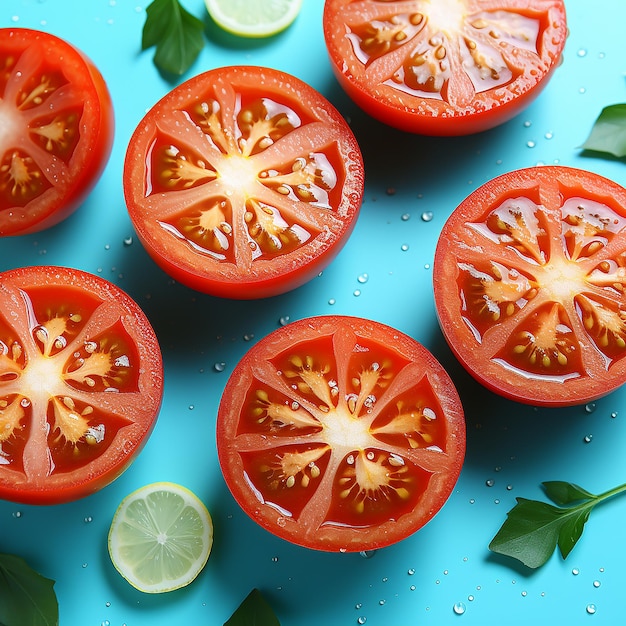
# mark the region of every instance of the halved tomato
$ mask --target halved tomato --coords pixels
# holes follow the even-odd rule
[[[495,178],[472,193],[456,209],[443,227],[436,249],[433,272],[435,301],[441,327],[450,347],[467,370],[486,387],[506,397],[533,405],[562,406],[588,403],[626,383],[626,189],[596,173],[560,166],[543,166],[514,171]]]
[[[362,156],[350,128],[333,106],[319,93],[295,77],[276,70],[259,67],[234,66],[215,69],[195,77],[175,88],[149,111],[130,139],[124,170],[124,190],[129,213],[140,240],[157,264],[179,282],[199,291],[230,298],[245,299],[270,296],[293,289],[317,275],[340,251],[354,227],[363,195],[364,174]]]
[[[447,500],[459,476],[465,452],[465,423],[461,403],[452,381],[430,352],[410,337],[382,323],[352,317],[326,316],[298,320],[267,335],[244,356],[227,382],[217,414],[217,445],[219,461],[228,487],[245,512],[265,529],[296,544],[324,551],[360,551],[381,548],[407,537],[432,519]]]
[[[428,135],[462,135],[486,130],[507,121],[527,107],[540,92],[559,63],[567,35],[564,0],[326,0],[323,17],[325,41],[335,74],[348,95],[366,112],[381,121],[402,130]]]
[[[125,470],[143,446],[155,423],[161,402],[163,385],[161,352],[151,325],[137,304],[117,287],[103,279],[78,270],[51,266],[17,268],[0,274],[0,499],[32,504],[56,504],[89,495],[108,484]]]
[[[112,148],[114,125],[112,102],[104,79],[93,63],[80,51],[68,43],[48,33],[19,28],[0,28],[0,236],[20,235],[39,231],[54,225],[67,217],[81,205],[99,178],[108,160]]]

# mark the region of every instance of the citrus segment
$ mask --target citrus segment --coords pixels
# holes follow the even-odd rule
[[[302,0],[265,0],[261,2],[257,0],[205,0],[207,10],[212,19],[223,29],[235,35],[246,37],[267,37],[278,33],[286,28],[293,22],[300,11]]]
[[[148,593],[160,593],[184,587],[195,579],[207,562],[213,542],[213,527],[210,515],[203,503],[187,488],[169,482],[160,482],[144,486],[128,495],[120,504],[115,514],[109,531],[108,544],[109,553],[114,566],[129,583],[141,591]]]

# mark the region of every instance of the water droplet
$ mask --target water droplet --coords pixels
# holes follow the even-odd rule
[[[354,608],[358,610],[362,608],[362,603],[357,603]]]
[[[613,418],[617,418],[618,414],[618,412],[617,411],[613,411],[612,413],[611,411],[610,417]]]
[[[11,515],[15,518],[21,518],[22,514],[22,512],[20,511],[16,511]]]
[[[495,483],[496,482],[492,479],[487,479],[485,482],[486,486],[489,487],[493,487]]]
[[[585,57],[587,54],[587,50],[583,48],[582,48],[577,51],[577,56],[580,57]]]
[[[247,333],[243,335],[244,342],[245,341],[249,341],[253,339],[254,338],[254,334],[252,333]]]
[[[362,625],[366,623],[367,619],[365,616],[359,616],[357,620],[357,624]]]
[[[355,297],[359,297],[361,294],[361,290],[357,289],[358,290],[354,290],[353,294]]]
[[[404,251],[408,251],[409,249],[409,245],[407,244],[402,244],[401,246],[401,250]]]
[[[364,274],[359,275],[357,279],[358,282],[362,284],[367,283],[368,279],[369,281],[369,275],[366,273],[362,273]]]
[[[522,597],[526,597],[527,595],[527,591],[522,591],[521,594]]]
[[[584,87],[580,87],[579,89],[579,93],[582,94],[586,93],[586,88]]]
[[[528,120],[526,121],[524,121],[523,126],[527,128],[531,126],[532,124],[532,122]]]
[[[82,564],[82,568],[84,569],[88,567],[88,562],[87,564],[86,562]]]
[[[387,600],[382,599],[380,600],[379,601],[379,605],[381,606],[385,605],[386,601]]]
[[[376,550],[365,550],[360,552],[360,555],[364,558],[369,559],[376,555]]]
[[[475,504],[475,499],[473,498],[472,497],[469,501],[470,504]]]
[[[550,131],[549,131],[545,133],[545,139],[549,140],[553,138],[553,133]]]
[[[332,298],[328,300],[328,304],[332,306],[332,305],[336,304],[336,299],[334,298]]]
[[[128,246],[132,245],[133,241],[133,237],[131,236],[127,236],[129,237],[124,238],[123,243],[124,246]]]
[[[532,140],[530,140],[526,142],[526,146],[529,148],[533,148],[536,146],[536,142]]]
[[[513,486],[509,484],[509,485],[506,486],[506,488],[509,492],[510,491],[513,489]]]
[[[595,580],[594,582],[593,580],[593,585],[595,588],[599,588],[601,586],[601,582],[599,580]]]
[[[91,523],[93,521],[93,517],[89,515],[84,518],[84,522],[87,523]]]
[[[596,605],[592,603],[591,603],[586,606],[586,612],[589,614],[595,614],[597,609],[596,610]]]
[[[190,410],[194,410],[195,406],[194,408],[194,404],[193,406],[192,404],[188,406],[189,411]]]
[[[409,589],[411,590],[409,591],[414,591],[416,590],[416,586],[415,585],[411,585]]]
[[[104,249],[106,250],[110,250],[110,246],[111,248],[110,244],[105,244]]]
[[[271,556],[271,560],[273,563],[277,563],[279,559],[277,556],[273,556],[272,558]]]
[[[290,316],[286,315],[287,316],[281,316],[279,319],[279,324],[282,326],[286,326],[290,321]]]
[[[225,362],[216,362],[213,367],[216,372],[223,372],[226,366]]]
[[[593,435],[591,434],[587,434],[583,439],[584,443],[591,443],[592,439],[593,439]]]
[[[105,620],[100,624],[103,626],[110,626],[110,622],[109,620]]]
[[[421,217],[422,221],[427,222],[428,222],[432,221],[433,217],[433,212],[431,211],[426,211],[422,212]]]
[[[404,221],[408,221],[410,219],[410,215],[409,213],[405,213],[401,216],[401,220]]]
[[[407,572],[407,574],[411,576],[415,574],[416,570],[413,568],[409,568]]]
[[[466,611],[466,605],[462,602],[458,602],[453,605],[453,612],[458,615],[463,615]]]
[[[472,602],[473,600],[474,602],[474,597],[473,595],[469,595],[468,597],[468,601]]]
[[[597,407],[596,403],[589,403],[585,405],[585,412],[589,414],[593,413],[596,409]]]
[[[576,576],[579,575],[580,571],[578,568],[573,568],[572,570],[572,574]]]

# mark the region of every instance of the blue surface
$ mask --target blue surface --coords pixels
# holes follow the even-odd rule
[[[562,64],[539,99],[519,117],[491,132],[460,139],[431,139],[401,134],[363,116],[339,89],[327,62],[321,27],[322,0],[305,0],[301,15],[286,33],[266,41],[242,42],[221,33],[206,21],[212,39],[186,77],[220,65],[247,63],[272,66],[298,76],[326,95],[350,121],[364,153],[367,179],[364,208],[354,234],[340,255],[320,277],[290,294],[254,303],[222,301],[181,288],[156,268],[135,238],[124,204],[120,177],[127,140],[146,110],[173,86],[161,78],[152,63],[152,51],[140,52],[140,38],[148,0],[5,0],[0,7],[0,25],[37,28],[59,35],[81,48],[97,63],[108,82],[116,108],[117,130],[112,156],[103,177],[83,207],[67,221],[44,233],[0,242],[0,269],[29,264],[71,265],[103,276],[126,290],[146,311],[162,342],[166,374],[164,404],[155,432],[135,464],[111,486],[82,501],[44,509],[0,502],[0,551],[18,553],[56,583],[62,626],[149,626],[188,624],[222,625],[253,587],[261,588],[285,626],[425,624],[518,625],[539,622],[618,624],[623,614],[626,498],[613,500],[593,511],[583,537],[566,562],[557,555],[534,574],[490,553],[486,547],[518,497],[543,498],[539,485],[544,480],[570,480],[596,493],[626,481],[626,388],[588,407],[553,410],[524,407],[482,391],[457,365],[442,338],[433,312],[431,267],[437,235],[447,216],[470,191],[494,176],[519,167],[556,163],[589,169],[626,184],[626,163],[583,155],[579,149],[602,106],[626,101],[624,29],[626,9],[624,0],[568,1],[570,32]],[[221,391],[234,365],[252,343],[289,319],[328,313],[359,315],[393,325],[428,346],[449,370],[459,389],[467,412],[468,457],[455,492],[437,517],[415,535],[372,556],[317,553],[285,543],[264,531],[242,513],[224,486],[215,452],[214,422]],[[215,547],[203,574],[185,589],[158,597],[135,592],[116,572],[107,557],[106,536],[113,512],[123,497],[137,487],[160,479],[184,483],[205,501],[215,521]],[[185,0],[185,7],[202,16],[203,0]],[[455,603],[465,604],[463,615],[454,613]]]

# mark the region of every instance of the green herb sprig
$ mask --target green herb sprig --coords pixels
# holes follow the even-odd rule
[[[23,558],[10,554],[0,554],[0,623],[4,626],[59,626],[59,614],[57,598],[53,588],[54,581],[44,577],[31,568]]]
[[[619,158],[626,157],[626,103],[611,105],[603,108],[595,122],[588,137],[582,147],[582,149],[609,154]]]
[[[178,75],[184,74],[194,62],[205,44],[204,37],[204,25],[202,21],[188,12],[178,0],[153,0],[146,10],[146,19],[142,33],[142,51],[155,46],[154,64],[162,71],[169,74]]]
[[[563,560],[567,557],[581,536],[585,525],[593,508],[602,502],[626,492],[626,483],[596,496],[576,484],[562,481],[549,481],[541,484],[546,494],[556,505],[517,497],[517,504],[508,512],[506,520],[488,546],[491,551],[516,559],[529,568],[537,568],[545,564],[558,546]]]

